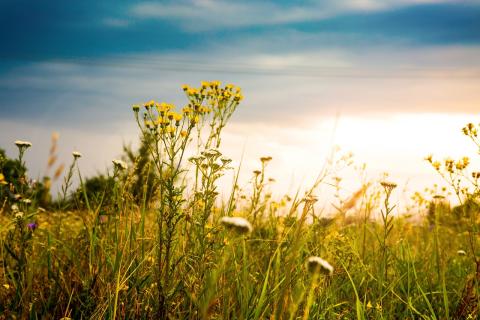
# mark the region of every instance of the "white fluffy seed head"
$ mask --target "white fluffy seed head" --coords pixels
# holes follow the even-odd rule
[[[222,224],[228,229],[234,230],[236,232],[240,234],[246,234],[251,232],[253,228],[251,224],[245,219],[241,217],[231,217],[225,216],[220,219],[221,224]]]
[[[312,273],[321,273],[327,275],[332,275],[333,273],[334,268],[325,260],[321,258],[316,256],[312,256],[307,259],[307,269]]]

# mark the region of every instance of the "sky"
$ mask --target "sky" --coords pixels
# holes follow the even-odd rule
[[[33,145],[26,158],[32,176],[45,174],[52,131],[60,133],[59,150],[61,161],[69,163],[73,149],[84,153],[80,166],[85,175],[92,175],[111,166],[111,159],[120,156],[123,143],[137,145],[138,133],[130,105],[153,99],[183,105],[186,101],[180,86],[185,83],[195,86],[202,80],[216,80],[241,86],[245,97],[226,130],[222,152],[238,163],[243,159],[243,180],[246,184],[253,170],[259,166],[258,157],[270,155],[274,158],[268,170],[276,180],[276,190],[292,192],[301,185],[308,185],[317,175],[334,145],[340,145],[342,152],[353,152],[356,164],[367,163],[368,174],[375,178],[388,171],[391,178],[413,190],[428,186],[439,179],[422,159],[431,152],[440,158],[475,153],[473,146],[461,135],[461,128],[468,122],[479,122],[480,98],[480,1],[389,0],[257,1],[195,0],[160,1],[39,1],[3,0],[0,4],[0,145],[11,157],[15,155],[14,139],[32,140]],[[354,170],[343,173],[352,181],[345,186],[345,193],[354,192],[358,185]]]

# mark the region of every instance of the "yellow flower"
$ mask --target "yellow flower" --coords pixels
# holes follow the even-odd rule
[[[4,173],[0,173],[0,185],[4,185],[7,184],[7,183],[3,174]]]
[[[188,133],[186,132],[188,131],[182,130],[180,133],[180,134],[182,137],[186,137]]]
[[[157,104],[156,105],[157,111],[163,115],[166,111],[167,112],[173,108],[174,108],[174,106],[170,104],[168,104],[164,102]]]
[[[373,308],[372,304],[369,300],[366,306],[367,309],[369,309]]]
[[[145,103],[145,107],[147,108],[152,107],[155,105],[155,101],[153,100],[148,101],[150,102]]]
[[[192,109],[188,106],[187,106],[183,108],[182,111],[185,115],[187,115],[191,113],[192,111]]]
[[[144,123],[147,128],[152,128],[154,126],[152,121],[148,120],[147,119]]]
[[[189,95],[198,95],[198,93],[199,93],[197,89],[193,88],[188,88],[187,93]]]

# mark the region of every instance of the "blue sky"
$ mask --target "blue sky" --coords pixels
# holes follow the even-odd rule
[[[35,172],[43,171],[50,132],[60,131],[65,158],[74,147],[89,152],[85,165],[87,171],[102,170],[119,151],[122,143],[136,140],[136,131],[129,105],[152,99],[184,103],[180,86],[184,83],[194,84],[202,80],[216,79],[241,85],[246,97],[244,105],[234,117],[230,137],[236,143],[251,143],[249,158],[254,159],[270,147],[279,159],[278,169],[291,173],[296,170],[290,163],[300,161],[284,156],[287,150],[312,159],[311,167],[330,145],[335,118],[362,129],[368,121],[369,127],[390,121],[399,128],[405,124],[406,115],[450,115],[459,123],[480,111],[480,1],[385,0],[305,1],[230,1],[196,0],[147,2],[141,1],[14,1],[0,2],[0,40],[3,49],[0,54],[0,146],[13,153],[11,141],[19,138],[34,140],[38,147],[31,150],[30,160]],[[380,158],[374,166],[376,171],[390,171],[395,155],[390,159],[369,151],[372,137],[366,137],[354,145],[363,162]],[[411,141],[395,141],[402,154],[410,150]],[[313,157],[305,151],[312,144],[323,150]],[[336,137],[352,135],[348,128],[340,126]],[[397,170],[399,175],[415,175],[420,173],[410,170]],[[429,151],[428,135],[420,149]],[[429,134],[414,127],[416,133]],[[307,140],[314,133],[316,141]],[[380,143],[377,148],[389,149]],[[391,139],[402,139],[400,134]]]

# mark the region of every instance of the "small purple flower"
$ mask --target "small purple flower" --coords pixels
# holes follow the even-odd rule
[[[32,223],[28,223],[27,226],[29,230],[33,232],[34,230],[38,228],[38,224],[35,222],[30,222]]]

